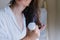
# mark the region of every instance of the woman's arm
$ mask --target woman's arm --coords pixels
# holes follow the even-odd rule
[[[23,40],[29,40],[31,39],[27,36],[22,39]]]

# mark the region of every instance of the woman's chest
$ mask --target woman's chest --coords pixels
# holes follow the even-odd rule
[[[23,30],[19,30],[21,29],[20,26],[19,27],[14,18],[7,16],[6,15],[4,20],[3,18],[4,23],[7,33],[8,37],[13,40],[18,40],[24,38],[26,35],[26,29],[25,22],[22,23],[24,23],[23,26],[24,24]]]

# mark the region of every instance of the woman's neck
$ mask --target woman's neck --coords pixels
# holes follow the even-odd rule
[[[13,5],[15,6],[11,6],[11,8],[15,15],[21,15],[23,10],[25,9],[25,7],[21,5],[17,6],[19,5]]]

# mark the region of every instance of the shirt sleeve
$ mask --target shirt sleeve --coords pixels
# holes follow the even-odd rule
[[[8,40],[6,31],[4,27],[4,25],[1,18],[1,15],[0,16],[0,40]],[[1,14],[1,11],[0,13]]]

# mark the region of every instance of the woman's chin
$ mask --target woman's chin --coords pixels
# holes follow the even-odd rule
[[[24,7],[28,7],[30,5],[24,5]]]

